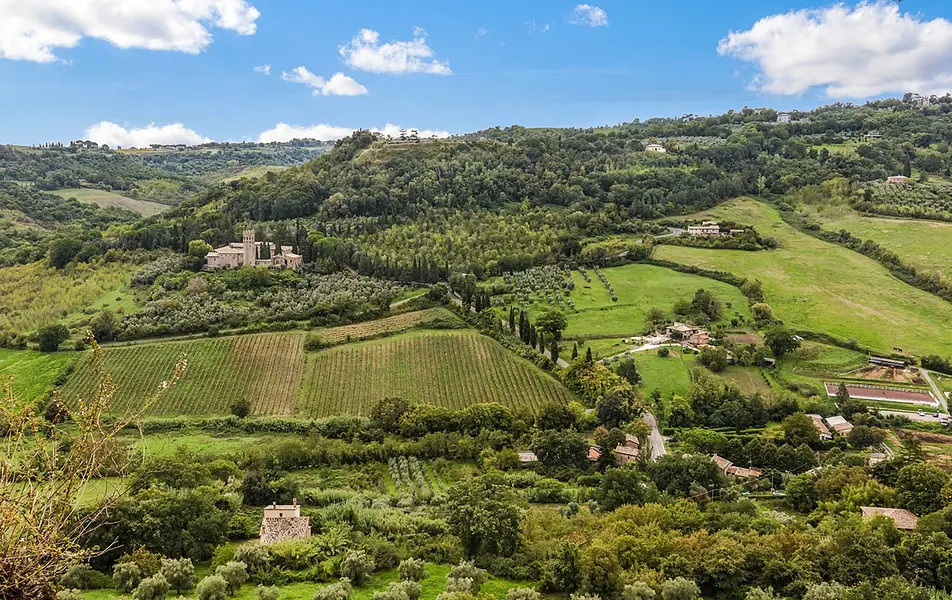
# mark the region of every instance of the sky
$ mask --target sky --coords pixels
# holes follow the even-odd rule
[[[0,0],[0,143],[27,144],[85,139],[126,147],[162,143],[200,143],[204,141],[282,141],[296,137],[339,138],[360,127],[391,133],[401,128],[418,128],[425,134],[445,135],[516,124],[530,127],[593,126],[688,113],[707,115],[747,106],[802,110],[837,101],[859,102],[908,92],[943,93],[952,89],[952,2],[941,0],[870,1],[830,4],[776,0],[741,0],[726,3],[707,0],[593,0],[592,5],[560,0],[481,0],[477,2],[419,0]]]

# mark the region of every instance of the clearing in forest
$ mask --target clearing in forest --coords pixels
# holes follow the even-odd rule
[[[566,403],[575,397],[565,387],[527,361],[513,355],[494,340],[471,331],[428,331],[403,334],[383,340],[344,345],[308,355],[303,384],[298,396],[298,412],[306,416],[318,417],[339,414],[368,414],[375,403],[387,397],[400,396],[409,400],[460,409],[475,403],[496,402],[515,408],[539,409],[548,399]]]
[[[65,199],[74,198],[80,202],[87,204],[95,204],[103,208],[115,207],[132,211],[146,217],[152,216],[168,209],[169,205],[126,197],[116,193],[104,190],[84,188],[67,188],[50,192]]]
[[[688,217],[692,219],[710,218],[732,220],[753,225],[762,235],[776,237],[782,245],[776,250],[752,252],[668,246],[657,247],[654,256],[659,259],[731,272],[737,275],[762,281],[767,303],[772,306],[776,315],[792,327],[831,334],[845,340],[850,338],[883,352],[899,347],[914,353],[952,355],[952,338],[940,334],[937,328],[952,321],[952,304],[900,281],[875,261],[848,249],[806,235],[784,223],[775,208],[754,199],[743,198],[728,202],[712,210]]]
[[[180,356],[185,355],[188,362],[186,374],[147,414],[164,416],[228,414],[234,400],[245,399],[251,401],[253,413],[261,415],[292,415],[294,410],[293,396],[300,382],[303,364],[303,333],[284,333],[145,344],[123,347],[103,347],[104,369],[112,378],[118,390],[111,409],[118,413],[137,410],[145,398],[155,393],[170,374]],[[95,392],[97,383],[94,369],[90,367],[91,352],[64,387],[63,396],[69,404],[81,397],[88,397]]]

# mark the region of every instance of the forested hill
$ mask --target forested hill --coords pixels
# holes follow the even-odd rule
[[[944,96],[925,109],[900,99],[873,102],[860,107],[838,104],[791,115],[791,123],[777,123],[777,112],[770,109],[746,109],[713,117],[658,119],[593,129],[492,129],[445,140],[396,145],[365,131],[339,141],[333,151],[295,169],[225,183],[163,217],[149,221],[129,235],[129,240],[149,246],[179,244],[181,239],[206,234],[212,244],[231,236],[238,223],[313,218],[314,222],[345,222],[344,231],[366,232],[368,220],[372,229],[420,218],[433,210],[468,210],[523,214],[540,208],[584,233],[600,233],[632,229],[631,221],[690,213],[743,194],[780,193],[841,176],[855,182],[875,181],[913,169],[928,177],[948,174],[952,136],[952,98]],[[645,151],[650,143],[663,144],[667,153]]]

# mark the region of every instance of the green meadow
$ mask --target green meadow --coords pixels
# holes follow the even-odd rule
[[[27,350],[12,350],[0,348],[0,379],[6,380],[11,379],[14,396],[21,402],[30,402],[41,396],[50,389],[53,383],[71,362],[79,358],[79,353],[63,351],[55,353],[43,353]]]
[[[105,190],[82,188],[68,188],[51,192],[65,199],[74,198],[80,202],[88,204],[95,204],[103,208],[115,207],[133,211],[145,217],[152,216],[170,208],[166,205],[149,201],[130,198]]]
[[[740,198],[689,218],[695,219],[710,218],[731,220],[756,227],[761,235],[777,237],[781,244],[780,249],[757,252],[715,250],[661,245],[655,252],[656,258],[730,272],[744,277],[762,280],[767,302],[773,307],[776,316],[795,328],[829,333],[843,339],[853,339],[885,353],[898,346],[907,351],[922,354],[952,355],[952,339],[938,332],[941,326],[952,321],[952,305],[935,296],[902,283],[876,262],[848,249],[803,234],[783,222],[775,208],[754,199]]]

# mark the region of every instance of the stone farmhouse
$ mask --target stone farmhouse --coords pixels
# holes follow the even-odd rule
[[[719,225],[716,221],[705,221],[700,225],[692,225],[687,228],[688,234],[694,236],[718,236],[722,235],[722,231]]]
[[[918,517],[906,509],[861,506],[861,511],[864,518],[871,518],[877,516],[883,516],[892,520],[897,529],[904,530],[913,530],[917,527]]]
[[[710,345],[711,339],[709,333],[700,327],[677,322],[665,328],[668,337],[676,341],[681,341],[691,346],[700,347]]]
[[[807,416],[811,418],[815,427],[819,434],[821,440],[832,440],[832,435],[829,429],[823,421],[822,417],[817,414],[808,414]]]
[[[225,268],[236,268],[244,266],[263,266],[271,268],[284,268],[298,270],[303,267],[303,256],[293,253],[292,246],[281,246],[279,250],[273,242],[259,242],[255,240],[255,234],[253,230],[244,230],[242,242],[233,242],[226,246],[213,250],[206,255],[206,268],[210,270]]]
[[[259,535],[261,544],[270,544],[289,540],[306,539],[311,536],[311,528],[308,517],[300,517],[300,507],[294,498],[292,505],[279,505],[273,504],[265,508]]]
[[[727,476],[737,479],[755,479],[761,477],[763,473],[761,469],[753,468],[747,468],[734,465],[731,461],[717,455],[713,455],[712,460],[717,466],[719,470]]]

